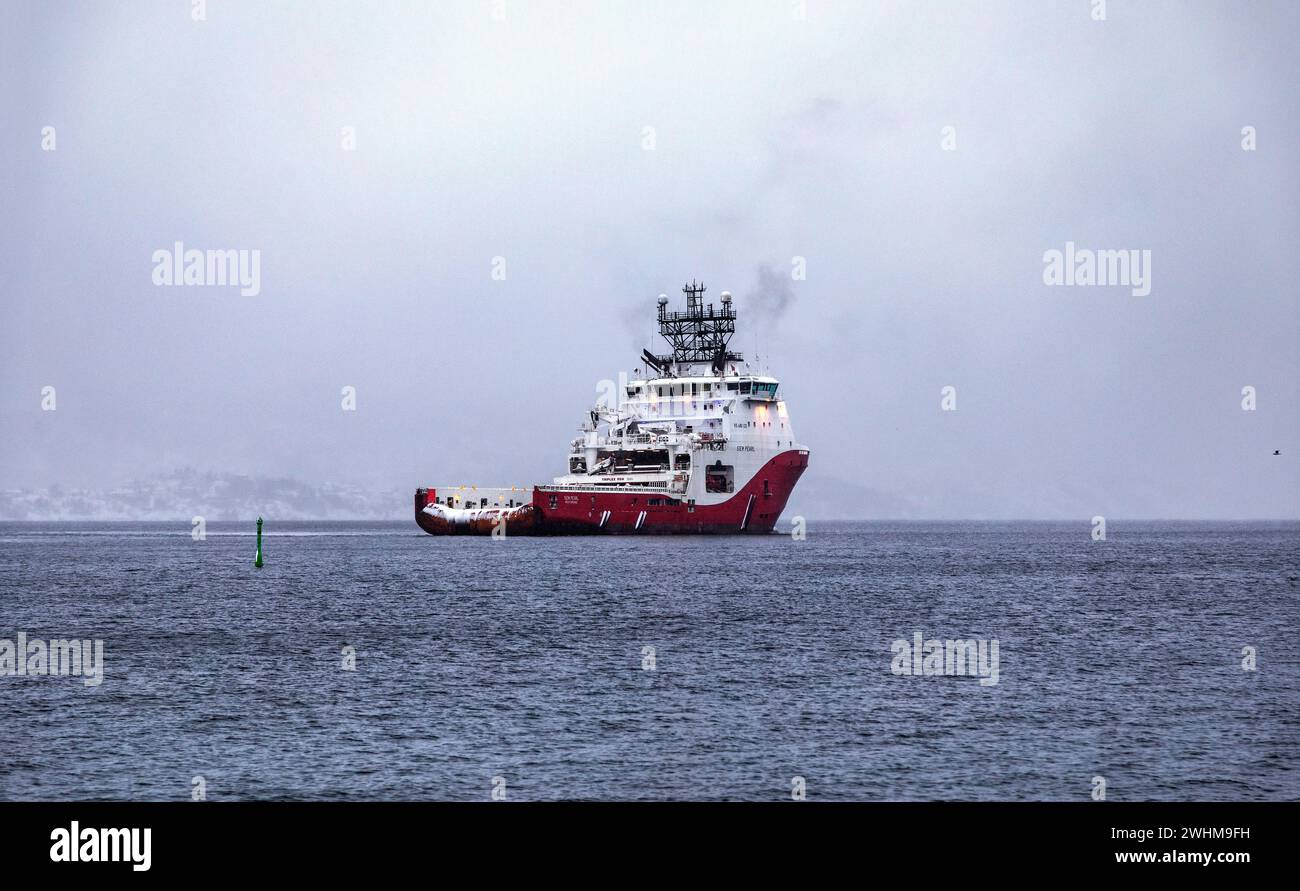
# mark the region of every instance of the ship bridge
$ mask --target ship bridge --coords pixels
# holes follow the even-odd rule
[[[750,469],[758,459],[796,448],[778,379],[749,369],[741,355],[727,348],[737,320],[730,293],[723,291],[720,306],[704,303],[705,285],[693,282],[683,288],[687,301],[686,312],[668,312],[666,296],[660,294],[658,315],[660,332],[673,348],[670,354],[656,355],[645,349],[642,354],[646,374],[624,383],[617,394],[618,406],[597,406],[569,449],[568,474],[554,480],[561,489],[655,489],[686,496],[717,497],[733,491],[739,468]]]

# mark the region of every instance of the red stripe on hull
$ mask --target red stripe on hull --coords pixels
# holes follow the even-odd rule
[[[547,491],[535,487],[533,496],[534,520],[525,527],[516,529],[513,523],[507,525],[506,535],[641,534],[706,534],[771,533],[808,461],[808,453],[792,449],[775,456],[764,465],[745,486],[724,502],[710,505],[689,505],[687,501],[656,492]],[[415,505],[417,523],[429,534],[484,534],[473,528],[449,528],[447,523],[436,523],[422,511],[428,499],[428,490],[417,490]],[[649,505],[650,498],[662,503]]]

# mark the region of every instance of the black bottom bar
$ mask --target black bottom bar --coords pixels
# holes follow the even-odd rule
[[[932,878],[957,879],[962,868],[978,866],[981,875],[1043,877],[1046,866],[1054,876],[1101,873],[1184,878],[1193,873],[1228,881],[1257,866],[1286,867],[1292,855],[1282,849],[1298,811],[1295,804],[1034,803],[710,804],[481,803],[476,804],[371,803],[12,803],[0,805],[0,835],[7,872],[36,870],[48,874],[167,876],[279,875],[333,879],[402,869],[481,869],[485,878],[521,871],[533,877],[612,870],[604,874],[668,882],[705,868],[732,876],[790,866],[811,872],[834,866],[867,877],[885,869],[912,868]],[[103,833],[100,829],[148,829],[148,870],[144,870],[145,834]],[[69,846],[74,823],[80,841],[75,862]],[[117,862],[85,862],[96,852]]]

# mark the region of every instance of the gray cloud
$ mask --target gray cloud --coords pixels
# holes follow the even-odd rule
[[[796,300],[790,271],[765,264],[757,269],[755,283],[744,292],[744,299],[737,311],[744,310],[747,324],[754,324],[771,326],[777,324]]]

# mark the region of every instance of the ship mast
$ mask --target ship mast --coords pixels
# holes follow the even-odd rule
[[[647,350],[643,350],[643,359],[653,369],[666,376],[675,376],[691,365],[710,363],[714,372],[720,374],[724,371],[726,363],[743,361],[741,354],[728,350],[728,342],[735,332],[736,315],[729,292],[723,291],[720,308],[715,309],[712,303],[705,305],[702,299],[707,286],[693,281],[681,288],[686,297],[686,312],[668,312],[668,298],[661,294],[658,303],[658,320],[660,333],[673,349],[672,354],[656,355]]]

